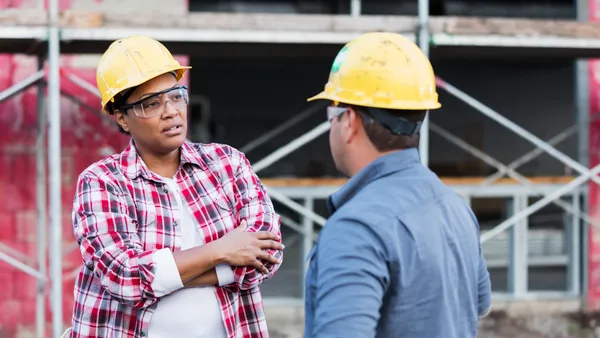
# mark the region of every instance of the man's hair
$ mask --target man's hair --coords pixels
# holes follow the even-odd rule
[[[396,135],[389,129],[376,119],[373,115],[369,113],[369,108],[355,105],[342,105],[353,109],[362,121],[363,128],[370,141],[379,152],[398,150],[414,148],[418,147],[420,132],[412,136],[400,135]],[[411,122],[416,122],[423,121],[428,110],[398,110],[386,109],[386,111],[394,116],[403,118]]]

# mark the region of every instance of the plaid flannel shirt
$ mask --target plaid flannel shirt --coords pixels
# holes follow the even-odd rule
[[[181,236],[173,211],[174,197],[160,177],[150,171],[138,155],[132,142],[122,153],[113,155],[91,165],[79,175],[73,207],[73,229],[81,251],[83,265],[76,280],[74,293],[75,297],[71,337],[101,338],[147,337],[148,325],[158,300],[151,287],[154,276],[155,266],[152,260],[152,253],[162,248],[169,248],[173,251],[180,250]],[[243,153],[229,146],[218,144],[198,144],[187,142],[181,147],[181,165],[175,177],[188,205],[199,224],[206,243],[217,240],[246,220],[250,231],[271,231],[280,235],[280,216],[276,214],[268,196]],[[270,272],[265,275],[251,267],[233,267],[235,283],[215,288],[225,328],[230,338],[269,337],[259,285],[275,274],[280,265],[266,265]],[[269,251],[277,257],[283,259],[282,251]]]

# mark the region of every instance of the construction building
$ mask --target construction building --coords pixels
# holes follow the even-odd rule
[[[322,103],[308,104],[305,99],[323,89],[332,61],[340,47],[355,36],[368,31],[394,31],[415,40],[431,58],[438,80],[442,108],[432,113],[422,136],[421,152],[425,163],[471,203],[481,223],[485,255],[491,272],[496,309],[515,302],[542,301],[560,303],[563,310],[600,309],[600,242],[596,240],[598,187],[600,168],[600,123],[595,120],[600,108],[600,63],[589,58],[600,57],[600,2],[593,0],[509,0],[383,0],[289,1],[199,0],[165,2],[156,0],[52,0],[46,1],[0,0],[0,231],[0,337],[54,337],[70,324],[74,279],[81,262],[71,225],[71,206],[77,175],[92,162],[123,149],[129,140],[117,130],[114,120],[100,113],[100,102],[95,86],[95,67],[100,55],[114,39],[141,33],[160,40],[177,55],[180,62],[194,67],[185,78],[191,92],[190,139],[199,142],[225,142],[247,153],[283,218],[283,237],[287,248],[284,264],[277,275],[261,287],[268,306],[302,307],[304,258],[326,218],[324,199],[346,181],[335,171],[326,135],[328,129]]]

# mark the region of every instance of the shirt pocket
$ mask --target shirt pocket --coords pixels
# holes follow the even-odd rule
[[[201,205],[199,206],[201,218],[200,219],[200,227],[206,238],[208,233],[209,241],[217,240],[233,229],[237,226],[236,211],[230,203],[226,196],[216,191],[211,194],[204,196],[200,199]]]
[[[155,249],[158,241],[157,220],[157,215],[155,211],[151,210],[141,210],[137,209],[137,233],[142,245],[144,250]]]
[[[165,210],[147,202],[136,201],[137,233],[142,245],[143,250],[150,250],[161,249],[167,247],[174,251],[174,246],[177,235],[175,227],[177,221]]]

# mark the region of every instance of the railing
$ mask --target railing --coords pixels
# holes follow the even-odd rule
[[[568,215],[559,218],[562,230],[540,229],[529,230],[528,218],[521,219],[516,225],[483,243],[484,255],[490,269],[508,268],[507,292],[493,293],[495,299],[518,298],[555,299],[559,298],[570,299],[580,294],[580,268],[582,259],[580,250],[581,230],[579,214]],[[540,194],[549,194],[565,185],[561,183],[535,183],[535,193],[529,188],[515,183],[513,184],[499,184],[482,187],[478,184],[455,184],[450,186],[468,201],[480,198],[500,198],[505,200],[505,212],[507,216],[518,214],[529,208],[529,199],[540,198]],[[294,179],[283,180],[273,179],[263,179],[270,192],[276,189],[277,193],[295,201],[300,200],[304,207],[314,213],[313,206],[316,201],[325,199],[340,187],[340,180],[312,180],[311,184],[303,184],[293,185]],[[529,269],[536,267],[561,267],[567,269],[567,285],[565,291],[530,291],[528,287]],[[301,242],[301,258],[305,257],[314,244],[315,237],[318,233],[314,226],[314,220],[305,215],[298,224],[285,217],[282,223],[299,233]],[[569,195],[569,206],[578,211],[580,197],[577,191]],[[298,285],[303,285],[304,270],[297,275],[301,278]],[[269,299],[270,302],[284,303],[285,299]],[[301,299],[287,300],[301,304]],[[303,270],[307,267],[305,263],[298,266]],[[546,219],[539,222],[543,224],[550,220]],[[487,227],[483,222],[481,227]],[[557,222],[556,218],[550,221]],[[287,264],[296,264],[288,261]],[[482,235],[488,231],[483,230]]]

